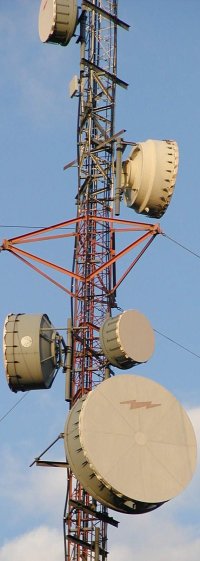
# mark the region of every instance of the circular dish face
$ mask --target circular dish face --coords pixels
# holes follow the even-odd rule
[[[123,374],[109,379],[98,385],[96,389],[90,392],[83,403],[79,418],[79,438],[85,459],[96,476],[104,485],[115,493],[120,494],[133,500],[148,503],[160,503],[170,500],[184,490],[192,477],[196,463],[196,440],[192,425],[184,409],[172,394],[154,381],[139,376]]]
[[[146,362],[151,356],[154,350],[154,333],[149,321],[144,315],[136,310],[128,310],[122,314],[119,322],[118,333],[118,340],[120,343],[120,345],[126,355],[134,360],[135,362],[140,363]]]
[[[54,31],[56,19],[56,0],[42,0],[40,8],[39,17],[39,35],[42,42],[46,42],[50,38]]]

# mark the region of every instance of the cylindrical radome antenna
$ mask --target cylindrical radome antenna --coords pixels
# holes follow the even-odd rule
[[[127,369],[139,364],[147,362],[154,352],[154,331],[145,315],[135,310],[127,310],[116,316],[107,318],[102,325],[100,331],[100,343],[103,351],[110,364],[121,369]]]
[[[42,0],[39,13],[39,35],[42,42],[58,43],[63,46],[67,45],[71,39],[75,31],[77,23],[77,4],[76,0]]]
[[[129,157],[122,165],[122,188],[125,204],[139,213],[144,214],[150,217],[161,218],[167,209],[174,191],[178,168],[179,154],[177,142],[170,140],[148,140],[138,144],[131,152]]]
[[[51,387],[54,378],[59,366],[57,352],[57,334],[55,329],[46,314],[9,314],[5,320],[3,338],[4,361],[7,381],[11,390],[15,392],[36,389],[47,389]]]

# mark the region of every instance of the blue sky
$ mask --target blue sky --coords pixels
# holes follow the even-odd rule
[[[1,64],[0,87],[0,175],[1,187],[0,238],[4,239],[27,231],[26,226],[43,226],[75,217],[76,171],[63,172],[63,165],[76,157],[76,132],[77,102],[69,98],[68,85],[73,75],[79,71],[79,48],[73,39],[67,48],[39,43],[37,27],[40,0],[7,0],[0,8],[0,48]],[[116,131],[125,127],[127,140],[141,141],[150,138],[175,138],[180,150],[180,166],[175,192],[168,210],[161,221],[161,227],[165,233],[200,255],[199,230],[200,191],[199,186],[199,141],[200,119],[199,103],[200,83],[200,5],[198,0],[143,0],[139,2],[128,0],[119,2],[119,16],[132,26],[128,33],[120,30],[118,48],[118,76],[129,83],[129,91],[117,90]],[[62,521],[66,484],[64,471],[28,467],[31,462],[63,429],[67,412],[64,396],[64,378],[60,371],[51,391],[31,392],[0,424],[0,446],[1,454],[0,477],[0,561],[25,561],[28,555],[29,561],[63,561]],[[125,309],[135,308],[146,314],[154,327],[200,356],[199,333],[199,284],[200,264],[199,260],[162,236],[158,237],[118,291],[118,305]],[[136,517],[116,516],[121,522],[118,530],[112,528],[109,532],[110,561],[121,561],[136,554],[138,561],[146,561],[147,556],[157,561],[198,561],[200,549],[199,514],[200,469],[198,465],[193,481],[182,495],[151,514]],[[56,327],[65,327],[70,313],[68,297],[24,266],[6,251],[0,254],[1,280],[1,327],[7,313],[47,313]],[[156,346],[154,355],[148,364],[136,368],[138,374],[149,376],[167,387],[187,409],[194,424],[198,442],[200,442],[200,359],[186,352],[161,336],[156,335]],[[43,249],[43,255],[50,255],[69,269],[71,265],[71,245],[58,243]],[[7,387],[2,360],[1,378],[0,418],[14,405],[20,396],[11,393]],[[122,218],[138,221],[138,215],[122,206]],[[55,458],[63,458],[63,447],[59,443],[54,451]]]

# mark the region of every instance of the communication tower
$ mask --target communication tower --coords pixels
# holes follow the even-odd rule
[[[107,524],[117,526],[118,522],[109,514],[107,509],[132,514],[142,513],[156,508],[182,491],[193,474],[196,456],[196,442],[189,419],[175,398],[154,382],[135,375],[113,376],[112,367],[126,370],[149,359],[154,349],[154,335],[147,318],[135,310],[119,311],[116,300],[116,289],[160,231],[159,225],[118,219],[122,197],[127,206],[150,217],[159,218],[164,214],[173,193],[178,167],[178,150],[176,142],[170,140],[158,141],[150,140],[140,143],[123,141],[124,130],[115,132],[116,86],[127,88],[127,83],[117,76],[117,27],[129,30],[128,24],[118,18],[118,0],[83,0],[79,9],[75,0],[42,0],[39,17],[40,40],[67,46],[75,32],[80,46],[80,74],[71,80],[70,95],[78,98],[77,151],[76,160],[66,165],[65,169],[77,163],[78,185],[76,198],[77,216],[64,224],[75,225],[72,271],[65,270],[71,279],[71,288],[67,291],[71,298],[71,316],[68,321],[66,343],[52,325],[47,315],[32,316],[12,313],[6,320],[4,330],[4,353],[8,383],[13,391],[50,387],[61,365],[66,373],[66,386],[65,399],[69,402],[70,410],[64,433],[68,485],[64,513],[64,531],[65,561],[105,561],[107,557]],[[57,268],[55,265],[18,248],[17,245],[29,241],[39,241],[42,235],[61,226],[57,225],[2,242],[2,249],[6,249],[40,272],[28,259]],[[145,231],[142,236],[117,253],[115,241],[116,230]],[[117,281],[116,262],[140,243],[144,243],[141,251]],[[151,421],[156,430],[158,448],[148,434],[147,411],[151,411]],[[126,455],[134,433],[134,454],[127,459]],[[130,428],[129,410],[135,411],[135,426]],[[124,150],[131,144],[131,154],[122,162]],[[168,441],[173,423],[173,452]],[[125,444],[119,461],[119,448],[123,439]],[[139,478],[142,465],[145,483]],[[162,454],[162,461],[155,462],[158,454]],[[147,458],[149,448],[153,450],[152,456]],[[165,407],[165,424],[161,414]],[[134,485],[131,479],[134,468]],[[151,446],[146,447],[147,437]],[[119,425],[123,433],[119,437]]]
[[[83,281],[78,279],[72,281],[71,291],[73,292],[72,304],[73,346],[71,389],[71,407],[80,398],[108,376],[109,370],[99,344],[99,330],[105,317],[110,316],[112,307],[115,306],[115,299],[112,289],[115,283],[115,264],[105,270],[102,266],[113,257],[115,246],[115,235],[108,219],[113,215],[114,180],[115,172],[115,147],[113,142],[115,133],[115,96],[117,83],[127,86],[117,78],[117,3],[113,0],[104,2],[83,2],[82,7],[83,11],[80,18],[80,65],[77,139],[78,184],[77,203],[77,216],[83,216],[88,218],[78,223],[74,254],[73,270],[84,279]],[[117,524],[108,514],[105,506],[100,504],[86,492],[80,483],[69,469],[68,480],[68,495],[65,514],[65,526],[67,542],[66,560],[99,559],[105,560],[107,556],[107,522]],[[91,277],[90,282],[85,283],[85,277]],[[98,276],[93,274],[99,268]]]

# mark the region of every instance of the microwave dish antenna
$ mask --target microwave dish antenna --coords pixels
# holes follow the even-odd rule
[[[104,354],[111,364],[121,369],[127,369],[139,364],[147,362],[153,354],[155,342],[154,331],[145,315],[135,310],[128,310],[116,316],[107,318],[101,327],[100,332],[100,343]]]
[[[179,154],[177,142],[170,140],[147,140],[136,145],[132,150],[128,159],[122,163],[122,190],[124,194],[124,201],[127,206],[133,209],[137,212],[155,218],[162,218],[167,209],[174,191],[178,169]]]
[[[98,501],[115,510],[134,514],[143,513],[156,508],[180,494],[185,488],[193,476],[196,463],[196,439],[190,419],[181,405],[171,393],[159,384],[149,379],[131,374],[124,374],[107,379],[100,384],[86,396],[82,397],[73,407],[70,412],[65,426],[64,435],[66,457],[74,474],[78,477],[85,489]]]
[[[3,341],[4,362],[7,381],[10,388],[13,392],[24,391],[35,389],[46,389],[50,388],[60,365],[59,357],[60,353],[59,337],[54,328],[51,322],[46,314],[11,314],[7,316],[4,324]]]
[[[77,4],[76,0],[42,0],[40,7],[39,16],[39,32],[40,40],[45,43],[57,43],[65,47],[70,41],[75,31],[77,23]]]

